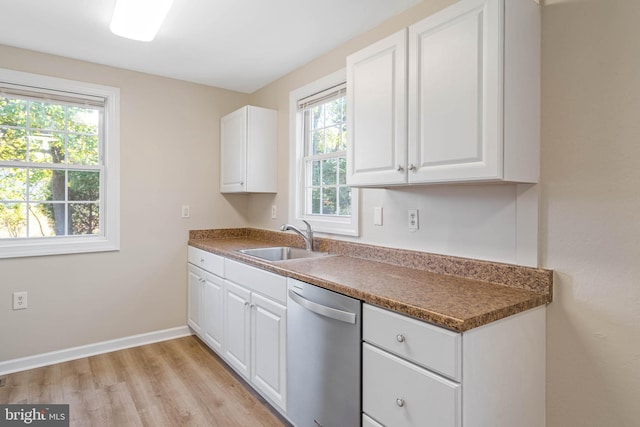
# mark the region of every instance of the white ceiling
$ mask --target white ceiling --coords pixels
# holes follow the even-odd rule
[[[422,0],[175,0],[164,23],[154,41],[146,43],[129,40],[113,35],[108,28],[115,0],[0,0],[0,44],[18,47],[133,70],[250,93],[273,81],[324,53],[417,3]]]

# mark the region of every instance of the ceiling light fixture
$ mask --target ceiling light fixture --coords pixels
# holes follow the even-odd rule
[[[116,4],[113,13],[110,26],[110,30],[116,35],[127,38],[140,41],[151,41],[155,37],[174,0],[116,0]]]

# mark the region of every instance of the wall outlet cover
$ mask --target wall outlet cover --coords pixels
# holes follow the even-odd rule
[[[16,310],[24,309],[28,308],[27,294],[26,290],[21,292],[14,292],[13,295],[13,309]]]
[[[408,228],[410,231],[414,231],[418,230],[419,226],[419,214],[417,209],[409,209],[408,212]]]

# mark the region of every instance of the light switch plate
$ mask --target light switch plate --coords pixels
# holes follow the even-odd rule
[[[383,224],[383,208],[381,207],[374,207],[374,214],[373,225],[380,226],[384,225]]]

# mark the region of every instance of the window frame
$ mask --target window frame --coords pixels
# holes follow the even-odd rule
[[[8,239],[0,239],[0,259],[9,258],[109,251],[120,250],[120,172],[119,168],[120,130],[120,92],[118,88],[5,69],[0,68],[0,84],[4,83],[13,86],[24,86],[25,91],[44,93],[62,93],[67,97],[77,96],[80,106],[83,96],[104,98],[104,113],[103,141],[101,154],[103,171],[101,178],[101,229],[99,235],[57,236],[53,237],[28,237]]]
[[[304,205],[305,201],[305,156],[304,113],[298,110],[298,104],[300,100],[344,83],[346,79],[346,70],[344,68],[290,92],[289,103],[290,128],[289,173],[291,178],[289,182],[289,220],[302,227],[302,220],[307,220],[315,231],[324,233],[351,236],[359,236],[359,190],[351,187],[351,216],[319,215],[305,215]]]

